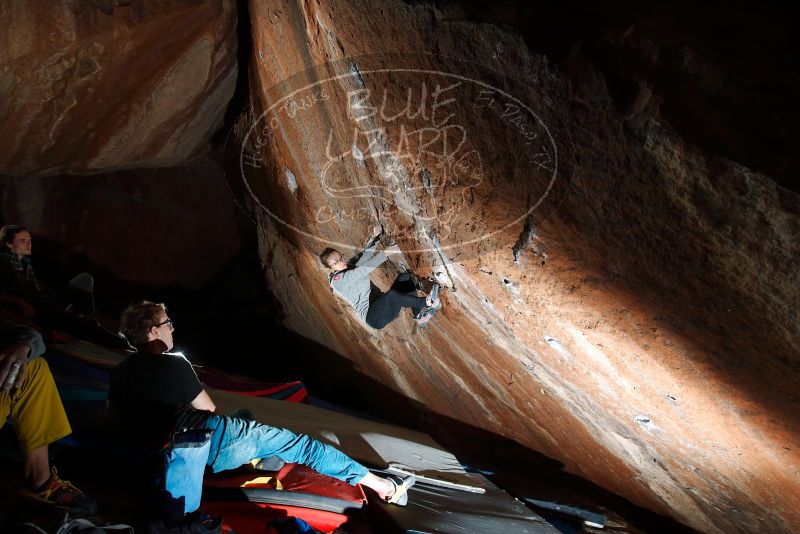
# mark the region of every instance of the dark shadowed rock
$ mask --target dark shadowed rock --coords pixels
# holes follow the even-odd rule
[[[84,173],[123,168],[178,165],[205,147],[212,134],[221,127],[226,105],[233,94],[236,78],[236,3],[226,0],[181,1],[169,3],[153,1],[136,2],[71,0],[64,2],[3,2],[0,6],[0,129],[0,173],[16,175],[49,175],[63,173]]]
[[[101,281],[101,291],[107,291],[112,281],[130,286],[147,288],[172,286],[187,289],[196,289],[206,284],[233,261],[243,244],[238,232],[236,210],[224,180],[221,165],[211,157],[204,157],[184,166],[167,169],[139,169],[84,176],[30,177],[4,178],[0,180],[1,208],[5,221],[26,225],[34,235],[34,260],[57,264],[67,274],[89,269]],[[99,299],[106,300],[114,296],[103,294]],[[140,292],[131,298],[141,298],[146,296]]]

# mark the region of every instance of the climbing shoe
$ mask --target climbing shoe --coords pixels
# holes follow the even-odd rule
[[[51,467],[51,477],[42,487],[36,490],[30,490],[23,492],[24,496],[33,500],[45,503],[59,509],[67,510],[74,515],[79,515],[90,516],[96,514],[96,504],[95,500],[87,496],[81,491],[68,481],[61,479],[58,475],[55,467]]]
[[[430,307],[425,307],[415,318],[418,327],[422,328],[426,327],[430,320],[434,315],[436,311],[436,308]]]
[[[437,283],[433,283],[431,291],[426,298],[426,304],[431,308],[438,309],[442,306],[438,296],[440,289],[440,285]]]

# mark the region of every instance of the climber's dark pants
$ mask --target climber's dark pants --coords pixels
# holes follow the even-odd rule
[[[419,313],[420,309],[426,306],[425,297],[416,296],[416,289],[410,275],[402,272],[395,280],[390,290],[377,298],[371,303],[367,314],[366,321],[369,326],[376,329],[381,329],[397,318],[402,308],[410,308],[415,316]]]

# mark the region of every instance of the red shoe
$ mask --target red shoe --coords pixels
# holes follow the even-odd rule
[[[22,493],[24,496],[47,504],[60,509],[67,510],[74,514],[80,514],[90,516],[96,514],[96,505],[95,500],[87,496],[68,481],[63,480],[59,478],[55,467],[51,467],[51,477],[40,490],[28,490]]]

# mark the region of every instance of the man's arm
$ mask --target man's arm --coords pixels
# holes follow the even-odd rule
[[[6,321],[0,319],[0,339],[5,346],[0,353],[0,390],[7,391],[24,381],[27,363],[31,359],[41,356],[45,351],[45,346],[41,335],[31,328]],[[17,369],[13,382],[6,382],[15,365]]]
[[[361,255],[355,265],[358,266],[364,266],[376,253],[377,246],[381,243],[378,238],[373,238],[368,245],[362,252]]]
[[[365,248],[361,253],[358,260],[355,265],[358,266],[364,266],[376,253],[376,249],[380,241],[379,238],[383,231],[382,225],[376,225],[373,229],[373,235]],[[376,265],[380,265],[382,261]]]
[[[28,345],[29,349],[28,359],[31,360],[44,354],[46,349],[43,339],[40,333],[32,328],[3,320],[0,320],[0,338],[5,343]]]
[[[371,257],[365,259],[363,255],[357,264],[357,268],[363,268],[370,272],[371,272],[383,263],[388,259],[387,255],[383,251],[379,251],[374,253]]]
[[[397,244],[392,244],[384,249],[384,251],[376,253],[373,257],[364,262],[364,264],[360,267],[365,267],[370,272],[389,259],[389,254],[401,254],[401,250]]]
[[[216,407],[199,380],[193,366],[183,354],[165,355],[170,358],[173,366],[172,375],[174,377],[176,387],[181,390],[183,399],[192,399],[188,402],[195,410],[215,411]]]
[[[0,340],[5,344],[23,344],[28,346],[30,350],[29,355],[29,359],[31,360],[44,354],[46,348],[41,334],[32,328],[2,319],[0,319]]]
[[[207,392],[203,389],[191,402],[191,406],[195,409],[204,411],[215,412],[216,410],[215,404],[213,402]]]

